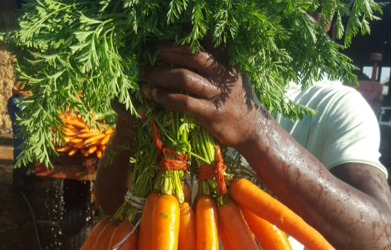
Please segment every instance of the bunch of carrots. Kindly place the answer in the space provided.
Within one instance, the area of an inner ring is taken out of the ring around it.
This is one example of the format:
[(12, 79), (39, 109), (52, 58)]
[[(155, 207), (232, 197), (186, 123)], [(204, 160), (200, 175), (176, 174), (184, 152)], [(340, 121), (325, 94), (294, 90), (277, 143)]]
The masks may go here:
[(94, 250), (98, 249), (113, 250), (118, 243), (123, 242), (117, 249), (124, 250), (178, 250), (193, 250), (210, 249), (215, 250), (219, 249), (219, 238), (226, 250), (259, 250), (258, 242), (264, 250), (292, 250), (285, 232), (292, 236), (311, 250), (330, 250), (334, 249), (322, 236), (288, 208), (246, 179), (237, 179), (231, 184), (228, 195), (223, 197), (223, 203), (218, 202), (210, 196), (205, 195), (196, 200), (195, 211), (188, 202), (179, 203), (174, 196), (161, 194), (153, 191), (148, 197), (144, 207), (139, 230), (133, 230), (133, 225), (130, 221), (119, 222), (108, 217), (104, 218), (94, 227), (81, 250)]
[(59, 116), (60, 119), (63, 123), (65, 125), (61, 127), (64, 137), (65, 145), (55, 145), (55, 148), (58, 153), (65, 153), (70, 156), (72, 156), (79, 152), (86, 157), (90, 155), (95, 154), (97, 158), (100, 158), (114, 131), (114, 128), (107, 128), (107, 125), (101, 124), (101, 129), (95, 128), (89, 128), (89, 127), (82, 117), (79, 117), (69, 112), (65, 112)]
[[(135, 141), (145, 144), (137, 148), (138, 154), (131, 165), (132, 182), (127, 195), (124, 203), (113, 217), (106, 217), (94, 227), (81, 250), (113, 249), (134, 250), (218, 250), (220, 241), (226, 250), (258, 250), (260, 245), (264, 250), (292, 250), (285, 233), (291, 235), (310, 250), (330, 250), (334, 249), (319, 233), (288, 208), (247, 179), (241, 178), (235, 180), (229, 185), (225, 184), (229, 175), (225, 173), (226, 167), (219, 146), (211, 135), (185, 115), (172, 112), (162, 116), (157, 113), (151, 114), (149, 132), (145, 134), (145, 121)], [(198, 182), (198, 187), (192, 190), (198, 192), (192, 197), (189, 179)], [(148, 148), (155, 143), (155, 150)]]

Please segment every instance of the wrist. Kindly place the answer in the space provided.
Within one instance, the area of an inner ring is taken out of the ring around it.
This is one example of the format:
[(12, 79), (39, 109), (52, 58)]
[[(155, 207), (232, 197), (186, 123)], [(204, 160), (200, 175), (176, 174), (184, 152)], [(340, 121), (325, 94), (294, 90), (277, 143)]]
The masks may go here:
[(265, 151), (270, 145), (270, 133), (275, 130), (275, 121), (271, 115), (262, 107), (264, 106), (258, 106), (260, 108), (254, 109), (252, 117), (248, 123), (247, 127), (249, 128), (247, 134), (244, 138), (239, 144), (235, 146), (235, 149), (245, 157), (253, 158), (256, 156), (262, 156)]

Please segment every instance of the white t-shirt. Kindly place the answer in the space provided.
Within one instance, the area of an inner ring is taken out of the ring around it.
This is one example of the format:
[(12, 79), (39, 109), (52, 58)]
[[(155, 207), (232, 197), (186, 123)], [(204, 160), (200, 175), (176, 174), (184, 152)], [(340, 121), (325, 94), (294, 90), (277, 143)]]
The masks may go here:
[(289, 132), (301, 146), (305, 148), (313, 155), (329, 170), (336, 166), (345, 163), (364, 163), (370, 165), (379, 169), (388, 176), (387, 170), (379, 161), (380, 132), (378, 123), (375, 115), (373, 111), (366, 101), (358, 91), (351, 87), (345, 86), (340, 82), (333, 82), (326, 80), (317, 83), (304, 91), (292, 88), (288, 90), (287, 97), (297, 103), (317, 111), (314, 116), (307, 116), (302, 120), (293, 122), (286, 118), (281, 118), (280, 122), (281, 126)]
[[(364, 163), (379, 169), (388, 177), (387, 169), (379, 162), (380, 131), (378, 123), (374, 112), (360, 93), (351, 87), (345, 86), (340, 82), (333, 82), (326, 80), (317, 83), (304, 91), (294, 85), (287, 91), (287, 97), (297, 103), (317, 111), (317, 115), (305, 117), (303, 121), (295, 121), (293, 122), (286, 118), (281, 118), (279, 121), (282, 127), (288, 131), (296, 140), (322, 163), (329, 170), (334, 167), (344, 163)], [(293, 238), (289, 237), (293, 250), (302, 250), (304, 247)]]

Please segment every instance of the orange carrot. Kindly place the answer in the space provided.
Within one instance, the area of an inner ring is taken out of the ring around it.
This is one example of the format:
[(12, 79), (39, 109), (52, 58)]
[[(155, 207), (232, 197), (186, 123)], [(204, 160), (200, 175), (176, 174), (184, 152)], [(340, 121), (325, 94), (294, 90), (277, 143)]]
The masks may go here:
[(75, 132), (65, 132), (65, 135), (68, 137), (72, 137), (77, 135), (77, 133)]
[(68, 156), (72, 156), (76, 154), (78, 150), (77, 148), (74, 148), (68, 152)]
[(94, 132), (99, 132), (99, 130), (93, 128), (89, 129), (90, 128), (84, 128), (86, 129), (81, 129), (80, 131), (81, 133)]
[(81, 138), (88, 138), (101, 134), (101, 132), (97, 131), (92, 131), (94, 132), (88, 131), (90, 132), (86, 132), (78, 134), (76, 137)]
[(138, 245), (137, 249), (149, 250), (153, 249), (151, 247), (151, 238), (150, 240), (152, 229), (152, 214), (154, 205), (156, 201), (159, 196), (159, 194), (155, 192), (152, 192), (148, 197), (145, 203), (144, 208), (142, 213), (141, 222), (139, 230), (139, 234)]
[(86, 142), (83, 142), (87, 145), (91, 144), (95, 144), (96, 143), (92, 143), (100, 140), (104, 137), (105, 137), (105, 135), (101, 133), (97, 135), (91, 137), (84, 141)]
[(247, 223), (244, 218), (238, 205), (233, 200), (226, 198), (228, 199), (224, 199), (224, 205), (218, 206), (217, 210), (218, 212), (219, 222), (224, 229), (228, 236), (231, 240), (236, 249), (259, 250), (259, 249), (252, 235), (252, 233)]
[(205, 250), (203, 249), (212, 250), (218, 250), (219, 248), (218, 234), (217, 229), (218, 225), (217, 220), (217, 211), (215, 202), (212, 197), (207, 196), (203, 196), (197, 201), (196, 210), (196, 222), (197, 244), (197, 250)]
[(100, 144), (102, 145), (106, 145), (109, 141), (111, 137), (111, 134), (109, 134), (105, 135), (105, 136), (102, 140)]
[(245, 179), (240, 179), (235, 181), (231, 184), (230, 191), (231, 197), (242, 207), (246, 208), (256, 215), (270, 222), (293, 237), (306, 247), (312, 250), (329, 250), (334, 249), (321, 234), (305, 222), (302, 218), (278, 201), (249, 181)]
[(56, 148), (57, 153), (58, 152), (66, 152), (70, 151), (72, 147), (70, 146), (64, 146), (66, 147)]
[(117, 250), (137, 250), (137, 247), (138, 235), (136, 231), (119, 247), (119, 249)]
[(67, 128), (71, 129), (72, 131), (79, 132), (78, 128), (75, 127), (75, 126), (68, 124), (66, 124)]
[(84, 139), (78, 138), (74, 138), (69, 141), (76, 144), (77, 144), (84, 141), (82, 140)]
[(81, 142), (76, 144), (72, 147), (79, 149), (84, 148), (87, 146), (83, 143), (85, 142)]
[(64, 137), (64, 139), (66, 143), (70, 142), (73, 138), (74, 137)]
[(76, 135), (78, 133), (74, 131), (64, 127), (61, 128), (61, 129), (64, 133), (66, 136), (67, 137), (72, 137)]
[(105, 133), (106, 135), (111, 134), (115, 131), (113, 130), (115, 129), (111, 128), (105, 131)]
[[(84, 150), (84, 152), (82, 152), (85, 157), (87, 157), (89, 155), (89, 151), (88, 150)], [(82, 148), (82, 150), (83, 150), (83, 149)]]
[(102, 151), (101, 150), (97, 150), (96, 153), (97, 158), (101, 158), (102, 154)]
[(152, 216), (152, 223), (151, 246), (153, 250), (178, 250), (178, 241), (180, 218), (180, 213), (179, 202), (174, 196), (170, 195), (160, 195), (157, 199), (154, 206)]
[(222, 244), (224, 248), (224, 250), (234, 250), (236, 249), (231, 239), (228, 235), (224, 227), (223, 228), (219, 220), (218, 229), (218, 233)]
[(185, 199), (185, 202), (189, 202), (187, 203), (191, 204), (191, 200), (192, 196), (190, 186), (186, 181), (183, 181), (181, 182), (184, 195)]
[(278, 229), (278, 228), (267, 221), (257, 216), (245, 208), (242, 208), (242, 212), (250, 228), (255, 235), (264, 250), (292, 250), (292, 248), (285, 233)]
[(113, 233), (118, 226), (118, 222), (114, 221), (112, 221), (105, 226), (96, 239), (95, 243), (92, 248), (91, 250), (107, 250), (110, 242), (111, 237)]
[(61, 130), (65, 132), (66, 133), (74, 133), (76, 132), (70, 129), (65, 127), (61, 127)]
[(98, 147), (95, 145), (91, 146), (90, 146), (88, 150), (89, 155), (90, 154), (94, 153), (97, 149)]
[(74, 126), (75, 127), (83, 129), (87, 128), (87, 125), (84, 123), (75, 119), (68, 119), (70, 118), (66, 119), (66, 123)]
[[(108, 250), (112, 250), (114, 246), (118, 244), (128, 233), (130, 233), (133, 228), (132, 224), (128, 221), (124, 221), (117, 227), (113, 233), (109, 243)], [(121, 247), (128, 247), (132, 246), (132, 248), (125, 248), (131, 250), (132, 249), (136, 250), (136, 240), (137, 242), (136, 232), (135, 232), (123, 243), (122, 243), (120, 248), (118, 249), (121, 249)], [(123, 245), (126, 243), (127, 246)], [(133, 245), (131, 244), (129, 243), (133, 243)]]
[(180, 225), (179, 229), (178, 248), (180, 250), (196, 250), (196, 231), (195, 216), (193, 210), (189, 204), (189, 203), (185, 201), (182, 205), (181, 209), (180, 210)]
[(109, 223), (111, 217), (109, 215), (98, 222), (91, 232), (89, 234), (86, 240), (80, 249), (81, 250), (90, 250), (93, 246), (96, 240), (96, 239), (105, 226)]

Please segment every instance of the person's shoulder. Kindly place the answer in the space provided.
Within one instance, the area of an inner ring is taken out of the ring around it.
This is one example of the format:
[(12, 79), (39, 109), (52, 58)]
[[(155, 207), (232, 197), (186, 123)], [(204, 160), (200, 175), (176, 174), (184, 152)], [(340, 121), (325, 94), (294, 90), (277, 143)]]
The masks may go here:
[(324, 80), (319, 82), (318, 82), (309, 88), (308, 91), (303, 92), (303, 97), (308, 96), (313, 99), (318, 103), (327, 103), (326, 107), (332, 105), (339, 106), (349, 106), (353, 104), (358, 105), (367, 105), (365, 100), (359, 91), (352, 86), (348, 86), (341, 83), (343, 82), (337, 81)]
[(339, 81), (323, 80), (316, 83), (312, 86), (309, 88), (310, 92), (319, 92), (319, 94), (331, 96), (336, 95), (342, 96), (347, 95), (360, 95), (360, 94), (354, 87), (345, 85), (341, 82)]
[(341, 81), (333, 81), (325, 79), (320, 81), (316, 82), (311, 86), (304, 90), (302, 90), (299, 88), (291, 88), (287, 90), (287, 96), (290, 100), (318, 111), (320, 111), (334, 105), (348, 105), (353, 102), (365, 102), (361, 95), (357, 90), (352, 87), (343, 85)]

